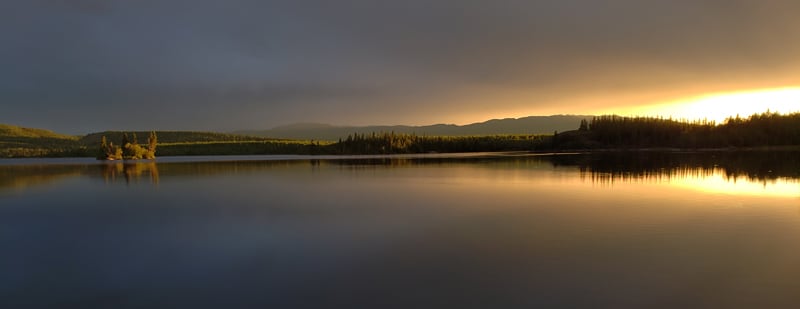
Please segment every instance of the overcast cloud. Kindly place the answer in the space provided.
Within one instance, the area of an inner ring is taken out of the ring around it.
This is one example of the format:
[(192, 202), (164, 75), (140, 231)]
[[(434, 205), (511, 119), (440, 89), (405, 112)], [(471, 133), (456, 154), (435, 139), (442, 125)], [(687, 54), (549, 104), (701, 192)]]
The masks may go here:
[(800, 1), (704, 0), (648, 1), (644, 0), (472, 1), (293, 0), (284, 1), (228, 0), (223, 1), (117, 0), (8, 0), (0, 2), (0, 122), (80, 134), (105, 129), (164, 129), (223, 130), (268, 128), (293, 122), (312, 121), (340, 124), (421, 124), (486, 120), (482, 118), (528, 114), (581, 113), (703, 92), (800, 85)]

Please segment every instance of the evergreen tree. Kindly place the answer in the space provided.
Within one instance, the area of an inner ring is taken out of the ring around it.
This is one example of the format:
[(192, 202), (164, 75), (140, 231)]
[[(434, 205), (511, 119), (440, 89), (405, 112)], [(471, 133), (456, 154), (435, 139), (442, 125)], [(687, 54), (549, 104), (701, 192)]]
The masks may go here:
[(587, 131), (589, 130), (588, 121), (586, 119), (582, 119), (580, 125), (579, 130), (582, 131)]
[(155, 153), (155, 151), (157, 143), (157, 137), (155, 131), (151, 131), (148, 140), (148, 150), (154, 153)]
[(551, 141), (551, 147), (556, 148), (558, 147), (559, 143), (558, 131), (557, 130), (553, 133)]
[(102, 136), (100, 148), (98, 152), (97, 157), (99, 159), (103, 159), (107, 158), (110, 154), (110, 150), (109, 152), (110, 147), (108, 145), (107, 140), (105, 136)]
[(101, 141), (101, 148), (104, 152), (108, 149), (108, 145), (106, 136), (102, 136)]

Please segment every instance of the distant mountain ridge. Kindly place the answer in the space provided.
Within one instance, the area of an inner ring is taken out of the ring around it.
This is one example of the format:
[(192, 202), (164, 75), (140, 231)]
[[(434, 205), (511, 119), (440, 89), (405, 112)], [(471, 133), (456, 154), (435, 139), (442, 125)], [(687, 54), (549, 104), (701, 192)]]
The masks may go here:
[(577, 129), (583, 119), (591, 120), (594, 116), (590, 115), (554, 115), (550, 116), (531, 116), (519, 118), (513, 118), (495, 119), (466, 125), (438, 124), (424, 126), (390, 125), (356, 126), (338, 126), (320, 123), (299, 123), (281, 126), (266, 130), (250, 130), (236, 131), (231, 133), (245, 135), (271, 137), (271, 138), (332, 140), (343, 139), (354, 133), (363, 134), (390, 132), (423, 135), (451, 136), (486, 135), (519, 134), (551, 134), (555, 131), (563, 132)]
[[(274, 139), (263, 137), (239, 135), (213, 132), (193, 131), (161, 131), (154, 131), (157, 135), (159, 143), (180, 143), (213, 142), (251, 141), (274, 141)], [(123, 133), (127, 133), (131, 139), (134, 134), (141, 138), (140, 142), (145, 140), (150, 131), (102, 131), (104, 132), (91, 133), (84, 136), (80, 137), (79, 142), (85, 145), (94, 145), (99, 144), (103, 136), (110, 140), (114, 141), (121, 140)]]

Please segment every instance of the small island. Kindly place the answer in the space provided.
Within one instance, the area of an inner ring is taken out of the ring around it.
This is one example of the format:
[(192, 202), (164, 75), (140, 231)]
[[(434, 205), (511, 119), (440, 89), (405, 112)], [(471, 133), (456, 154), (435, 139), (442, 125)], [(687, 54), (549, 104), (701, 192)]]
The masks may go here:
[(102, 136), (100, 148), (97, 157), (98, 160), (130, 160), (151, 159), (155, 159), (155, 154), (157, 142), (157, 137), (155, 132), (151, 130), (147, 142), (147, 147), (144, 147), (138, 144), (137, 136), (136, 133), (132, 133), (132, 137), (130, 139), (127, 133), (123, 133), (121, 143), (115, 146), (113, 142), (108, 142), (106, 137)]

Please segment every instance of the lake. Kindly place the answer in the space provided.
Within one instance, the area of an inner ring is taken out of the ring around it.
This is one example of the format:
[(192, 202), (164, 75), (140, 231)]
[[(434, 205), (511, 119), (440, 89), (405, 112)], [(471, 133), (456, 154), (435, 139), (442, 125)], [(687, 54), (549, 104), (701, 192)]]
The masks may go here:
[(791, 152), (727, 152), (671, 153), (644, 152), (558, 155), (496, 154), (342, 157), (275, 156), (158, 158), (156, 162), (108, 163), (85, 159), (5, 159), (0, 165), (0, 308), (547, 308), (797, 308), (800, 301), (800, 154)]

